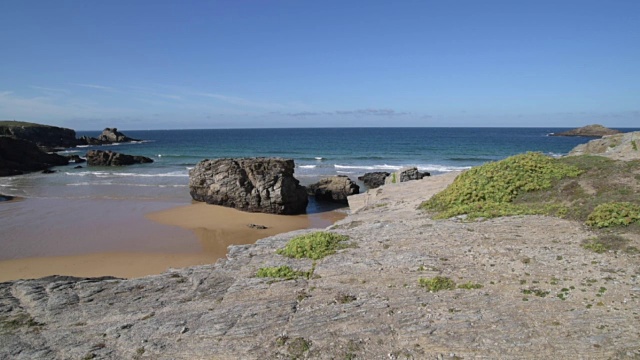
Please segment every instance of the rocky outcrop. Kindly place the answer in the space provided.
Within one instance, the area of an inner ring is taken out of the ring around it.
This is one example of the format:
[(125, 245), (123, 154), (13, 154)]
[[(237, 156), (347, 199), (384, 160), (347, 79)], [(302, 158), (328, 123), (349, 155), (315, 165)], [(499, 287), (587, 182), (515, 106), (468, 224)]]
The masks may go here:
[(137, 141), (141, 141), (138, 139), (130, 138), (117, 130), (117, 128), (105, 128), (101, 134), (96, 138), (86, 136), (80, 137), (79, 141), (86, 145), (104, 145), (116, 143), (130, 142)]
[(32, 142), (45, 151), (53, 151), (59, 149), (74, 147), (81, 143), (76, 137), (75, 131), (70, 129), (33, 123), (17, 121), (0, 121), (0, 136), (9, 136)]
[[(516, 216), (479, 221), (433, 220), (417, 209), (421, 202), (445, 188), (458, 174), (451, 174), (385, 187), (358, 196), (368, 205), (332, 226), (332, 231), (349, 237), (349, 246), (320, 260), (294, 259), (275, 254), (292, 238), (315, 230), (303, 230), (262, 239), (251, 245), (230, 246), (227, 257), (214, 264), (171, 270), (163, 274), (134, 279), (51, 277), (0, 283), (0, 359), (286, 359), (531, 359), (558, 358), (637, 359), (640, 355), (638, 344), (638, 311), (640, 304), (638, 278), (639, 256), (631, 251), (592, 252), (580, 245), (595, 235), (581, 223), (545, 216)], [(286, 266), (301, 272), (313, 272), (313, 276), (294, 279), (258, 278), (256, 274), (260, 268)], [(432, 292), (421, 285), (425, 280), (449, 278), (461, 287)], [(640, 239), (632, 237), (628, 245), (640, 248)]]
[(0, 176), (8, 176), (19, 175), (30, 172), (41, 171), (53, 166), (67, 165), (68, 161), (65, 157), (55, 154), (49, 154), (43, 151), (33, 143), (29, 141), (6, 136), (0, 136)]
[(135, 156), (124, 154), (119, 153), (111, 151), (96, 150), (92, 150), (87, 152), (86, 157), (88, 166), (118, 166), (138, 164), (145, 163), (151, 163), (154, 161), (148, 157), (140, 156)]
[(586, 155), (596, 155), (608, 157), (617, 160), (631, 160), (640, 159), (640, 132), (632, 132), (615, 135), (606, 136), (601, 139), (592, 140), (585, 144), (581, 144), (575, 147), (569, 154), (569, 156)]
[(217, 205), (235, 208), (244, 211), (291, 215), (305, 213), (308, 202), (308, 198), (305, 189), (293, 175), (295, 166), (293, 160), (276, 158), (242, 158), (238, 159), (228, 159), (204, 160), (198, 163), (190, 172), (189, 188), (191, 196), (195, 200)]
[(310, 196), (314, 196), (317, 200), (348, 204), (347, 197), (351, 195), (359, 194), (359, 186), (346, 176), (342, 175), (338, 175), (322, 179), (318, 182), (307, 187), (307, 192)]
[(362, 180), (366, 187), (370, 189), (374, 189), (383, 185), (384, 185), (386, 177), (387, 177), (391, 174), (387, 172), (372, 172), (370, 173), (366, 173), (362, 176), (358, 177), (358, 180)]
[(385, 179), (385, 184), (391, 184), (405, 182), (415, 180), (419, 180), (427, 176), (430, 176), (430, 173), (426, 172), (422, 173), (415, 167), (411, 167), (407, 168), (404, 168), (400, 170), (393, 173)]
[(579, 128), (570, 130), (565, 132), (550, 134), (552, 136), (567, 136), (590, 137), (602, 137), (608, 135), (613, 135), (621, 133), (620, 130), (610, 129), (598, 124), (594, 124)]

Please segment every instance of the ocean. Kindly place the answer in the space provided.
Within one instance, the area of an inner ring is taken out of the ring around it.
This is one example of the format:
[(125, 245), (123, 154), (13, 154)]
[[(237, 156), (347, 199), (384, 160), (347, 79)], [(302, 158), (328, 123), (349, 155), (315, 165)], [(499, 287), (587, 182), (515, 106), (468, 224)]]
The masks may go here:
[[(433, 175), (465, 169), (528, 151), (539, 151), (552, 156), (561, 156), (568, 153), (575, 146), (591, 139), (580, 137), (553, 137), (548, 134), (569, 130), (564, 128), (305, 128), (301, 129), (217, 129), (195, 130), (122, 130), (127, 136), (143, 140), (141, 142), (71, 148), (59, 153), (65, 155), (76, 154), (82, 156), (90, 149), (101, 149), (150, 157), (155, 163), (122, 167), (87, 167), (85, 162), (80, 169), (74, 169), (76, 164), (55, 168), (56, 172), (52, 174), (35, 173), (21, 176), (0, 178), (0, 193), (28, 198), (83, 199), (113, 199), (142, 200), (187, 203), (191, 200), (188, 187), (188, 173), (200, 160), (230, 157), (281, 157), (294, 159), (296, 165), (295, 176), (304, 185), (312, 183), (325, 176), (344, 174), (353, 180), (367, 172), (378, 171), (392, 172), (403, 167), (414, 166)], [(102, 131), (80, 131), (77, 136), (97, 136)], [(620, 129), (627, 132), (635, 129)]]

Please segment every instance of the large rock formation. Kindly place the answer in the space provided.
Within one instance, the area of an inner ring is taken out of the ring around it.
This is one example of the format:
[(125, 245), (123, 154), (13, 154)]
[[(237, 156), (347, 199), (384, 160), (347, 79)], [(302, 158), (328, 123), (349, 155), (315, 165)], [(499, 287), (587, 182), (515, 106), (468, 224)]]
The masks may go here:
[[(349, 246), (319, 260), (288, 258), (275, 253), (296, 236), (314, 231), (304, 230), (261, 239), (256, 244), (230, 246), (227, 257), (213, 264), (170, 270), (164, 274), (132, 279), (96, 278), (90, 279), (59, 276), (0, 283), (0, 359), (22, 360), (83, 359), (489, 359), (573, 358), (578, 359), (639, 359), (638, 312), (640, 305), (638, 277), (639, 258), (632, 250), (640, 246), (640, 238), (631, 236), (626, 250), (597, 253), (580, 246), (594, 237), (593, 231), (576, 222), (545, 216), (514, 216), (481, 221), (433, 220), (418, 209), (419, 204), (451, 183), (457, 174), (452, 173), (417, 182), (408, 182), (355, 196), (368, 205), (334, 225), (332, 231), (349, 237)], [(311, 272), (313, 276), (294, 279), (255, 277), (261, 268), (286, 266), (300, 272)], [(448, 279), (459, 284), (460, 288), (429, 291), (423, 283)]]
[(581, 144), (575, 147), (569, 154), (569, 156), (586, 155), (596, 155), (608, 157), (617, 160), (629, 160), (640, 159), (640, 132), (629, 132), (631, 133), (626, 133), (608, 136), (598, 139), (592, 140), (585, 144)]
[(322, 179), (318, 182), (307, 187), (307, 192), (310, 196), (314, 196), (317, 200), (334, 202), (348, 204), (347, 197), (351, 195), (359, 194), (359, 186), (346, 176), (342, 175), (338, 175)]
[(73, 147), (81, 143), (76, 137), (75, 131), (70, 129), (33, 123), (17, 121), (0, 121), (0, 136), (9, 136), (24, 140), (30, 141), (34, 143), (42, 149), (46, 151), (52, 151), (58, 149)]
[(419, 180), (426, 176), (431, 176), (428, 172), (421, 173), (416, 167), (410, 167), (408, 168), (404, 168), (398, 171), (393, 173), (385, 179), (385, 184), (390, 184), (410, 181), (415, 180)]
[(86, 156), (87, 160), (87, 164), (91, 166), (117, 166), (130, 165), (142, 163), (151, 163), (154, 161), (148, 157), (140, 156), (135, 156), (124, 154), (119, 153), (111, 151), (96, 150), (92, 150), (87, 152)]
[(308, 202), (306, 191), (293, 176), (295, 164), (293, 160), (276, 158), (243, 158), (241, 159), (228, 159), (204, 160), (198, 163), (195, 168), (190, 171), (190, 179), (189, 184), (191, 196), (195, 200), (217, 205), (235, 208), (244, 211), (291, 215), (305, 213)]
[(68, 161), (65, 157), (55, 154), (49, 154), (43, 151), (33, 143), (25, 140), (6, 136), (0, 136), (0, 176), (9, 176), (18, 175), (30, 172), (39, 171), (46, 169), (53, 166), (67, 165)]
[(362, 176), (358, 177), (358, 180), (360, 180), (370, 189), (374, 189), (384, 185), (386, 177), (387, 177), (391, 174), (387, 172), (372, 172), (370, 173), (366, 173)]
[(84, 136), (79, 139), (80, 142), (86, 145), (101, 145), (117, 143), (137, 141), (141, 141), (138, 139), (130, 138), (117, 130), (117, 128), (105, 128), (101, 134), (96, 138)]
[(568, 136), (591, 137), (602, 137), (608, 135), (613, 135), (621, 133), (620, 130), (610, 129), (598, 124), (594, 124), (560, 133), (555, 134), (551, 134), (551, 136)]

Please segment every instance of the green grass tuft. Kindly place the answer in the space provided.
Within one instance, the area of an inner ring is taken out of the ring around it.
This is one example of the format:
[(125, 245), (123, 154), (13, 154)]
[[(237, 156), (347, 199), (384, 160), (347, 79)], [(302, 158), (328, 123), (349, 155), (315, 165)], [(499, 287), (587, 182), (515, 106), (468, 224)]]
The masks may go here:
[(288, 266), (284, 265), (277, 267), (264, 267), (257, 270), (256, 276), (263, 278), (274, 278), (288, 280), (296, 279), (301, 277), (310, 278), (310, 272), (297, 271)]
[(456, 288), (456, 283), (451, 279), (446, 277), (437, 276), (433, 278), (419, 278), (419, 285), (426, 288), (429, 292), (435, 292), (443, 290), (452, 290)]
[(343, 242), (348, 240), (347, 236), (342, 235), (330, 232), (320, 231), (295, 237), (288, 242), (284, 248), (277, 250), (277, 253), (281, 255), (293, 258), (309, 258), (315, 260), (323, 258), (334, 253), (338, 250), (349, 246)]

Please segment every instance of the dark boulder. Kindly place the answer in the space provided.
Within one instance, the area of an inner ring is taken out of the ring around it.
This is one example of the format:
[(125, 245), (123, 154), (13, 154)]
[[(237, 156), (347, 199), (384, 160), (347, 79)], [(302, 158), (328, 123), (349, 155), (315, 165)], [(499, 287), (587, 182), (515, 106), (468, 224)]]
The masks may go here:
[(386, 177), (387, 177), (391, 174), (387, 172), (373, 172), (369, 173), (365, 173), (363, 176), (358, 177), (358, 180), (362, 180), (367, 188), (372, 189), (377, 188), (384, 185)]
[(40, 171), (55, 166), (67, 165), (68, 161), (65, 157), (55, 154), (49, 154), (43, 151), (33, 143), (29, 141), (5, 136), (0, 136), (0, 176), (8, 176), (19, 175), (30, 172)]
[(227, 159), (205, 160), (201, 161), (190, 172), (190, 179), (189, 184), (191, 197), (195, 200), (217, 205), (235, 208), (244, 211), (291, 215), (305, 213), (308, 202), (306, 191), (293, 176), (295, 164), (293, 160), (276, 158), (242, 158), (238, 159)]
[(75, 166), (74, 169), (79, 169), (84, 168), (82, 166), (78, 165), (79, 166)]
[(428, 172), (423, 173), (419, 171), (416, 167), (412, 167), (408, 168), (404, 168), (398, 171), (393, 173), (385, 179), (385, 184), (390, 184), (410, 181), (415, 180), (419, 180), (426, 176), (431, 176)]
[(118, 166), (138, 164), (145, 163), (151, 163), (154, 161), (148, 157), (140, 156), (135, 156), (113, 152), (114, 151), (91, 150), (86, 154), (87, 162), (88, 166)]
[(50, 169), (46, 169), (42, 171), (42, 174), (51, 174), (57, 172), (55, 171)]
[(565, 132), (550, 134), (552, 136), (567, 136), (590, 137), (603, 137), (603, 136), (619, 134), (622, 132), (614, 129), (610, 129), (598, 124), (590, 125), (583, 127), (575, 129), (570, 130)]
[(59, 149), (74, 147), (82, 143), (76, 138), (76, 134), (74, 130), (65, 128), (33, 123), (17, 121), (0, 121), (0, 136), (8, 136), (32, 142), (45, 151), (52, 151)]
[(334, 202), (348, 204), (347, 197), (359, 193), (359, 186), (346, 176), (342, 175), (338, 175), (322, 179), (318, 182), (307, 187), (307, 192), (310, 196), (314, 196), (317, 200)]

